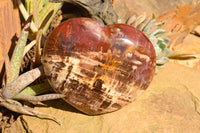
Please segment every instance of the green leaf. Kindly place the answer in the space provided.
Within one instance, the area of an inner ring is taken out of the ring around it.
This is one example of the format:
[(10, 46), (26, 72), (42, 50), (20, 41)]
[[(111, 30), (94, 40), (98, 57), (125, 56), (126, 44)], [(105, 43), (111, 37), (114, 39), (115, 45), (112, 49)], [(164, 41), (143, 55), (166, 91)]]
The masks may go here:
[(11, 82), (19, 76), (20, 68), (23, 56), (24, 50), (27, 40), (29, 34), (30, 24), (32, 17), (32, 16), (28, 18), (27, 23), (24, 27), (21, 33), (21, 35), (14, 50), (11, 60), (10, 65), (10, 72), (8, 77), (10, 77), (7, 80), (7, 84)]
[(48, 82), (44, 82), (46, 83), (38, 84), (31, 86), (27, 87), (18, 94), (22, 94), (27, 95), (34, 96), (47, 92), (51, 91), (51, 87)]
[(169, 61), (168, 57), (162, 57), (162, 58), (156, 61), (157, 66), (158, 65), (162, 65)]
[(153, 34), (152, 32), (151, 36), (159, 37), (159, 36), (163, 35), (166, 31), (163, 29), (157, 29)]
[(166, 43), (165, 45), (163, 41), (164, 40), (158, 39), (157, 44), (162, 51), (164, 51), (166, 47)]
[(48, 2), (48, 4), (47, 2), (44, 8), (43, 6), (43, 9), (39, 12), (40, 24), (42, 24), (42, 23), (45, 19), (48, 14), (53, 10), (54, 11), (52, 15), (47, 23), (44, 28), (43, 33), (44, 34), (45, 34), (49, 26), (50, 25), (53, 18), (59, 9), (61, 9), (61, 8), (63, 4), (64, 3), (52, 3)]
[[(38, 7), (40, 26), (48, 14), (52, 11), (53, 11), (53, 13), (49, 20), (45, 26), (43, 32), (44, 36), (45, 35), (48, 28), (53, 18), (59, 9), (61, 9), (61, 8), (63, 4), (62, 2), (60, 3), (52, 3), (48, 1), (50, 0), (38, 0), (37, 3)], [(25, 0), (25, 5), (26, 9), (30, 15), (31, 14), (33, 13), (33, 4), (32, 0)]]

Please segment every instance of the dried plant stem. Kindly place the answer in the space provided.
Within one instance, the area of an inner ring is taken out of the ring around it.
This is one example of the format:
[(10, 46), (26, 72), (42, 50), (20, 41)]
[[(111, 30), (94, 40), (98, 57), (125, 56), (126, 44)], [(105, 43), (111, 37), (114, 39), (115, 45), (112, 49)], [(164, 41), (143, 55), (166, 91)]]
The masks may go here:
[(1, 101), (0, 104), (0, 106), (2, 106), (12, 111), (27, 115), (35, 116), (40, 118), (49, 119), (54, 121), (60, 125), (62, 124), (59, 122), (58, 121), (54, 116), (47, 114), (41, 113), (32, 109), (28, 107), (21, 106), (13, 104), (8, 103), (10, 102), (5, 101)]
[(35, 58), (34, 67), (36, 67), (40, 65), (41, 63), (41, 49), (40, 51), (41, 45), (41, 40), (43, 33), (43, 29), (47, 23), (48, 21), (51, 17), (53, 13), (53, 11), (50, 11), (46, 17), (44, 19), (42, 23), (39, 28), (38, 33), (37, 31), (36, 41), (35, 54)]
[(41, 45), (41, 36), (42, 38), (43, 29), (40, 29), (37, 34), (36, 39), (35, 55), (35, 61), (34, 66), (36, 67), (40, 65), (41, 61), (41, 49), (40, 51)]
[(6, 98), (11, 98), (15, 96), (23, 89), (28, 85), (34, 81), (39, 77), (41, 76), (41, 75), (44, 71), (43, 72), (43, 68), (41, 65), (40, 67), (33, 69), (21, 75), (10, 83), (8, 84), (7, 85), (7, 86), (3, 88), (3, 97)]
[[(20, 10), (22, 14), (26, 21), (28, 19), (29, 15), (26, 10), (24, 6), (21, 1), (22, 0), (17, 0), (18, 5)], [(31, 22), (31, 27), (30, 27), (33, 32), (36, 33), (38, 30), (34, 23), (35, 22)]]
[[(10, 62), (8, 54), (6, 54), (5, 57), (5, 65), (6, 75), (7, 79), (10, 79)], [(7, 83), (5, 81), (4, 79), (4, 83)]]
[(36, 40), (31, 41), (28, 45), (25, 46), (23, 55), (24, 57), (26, 53), (36, 44)]
[(175, 53), (171, 53), (168, 57), (168, 58), (178, 60), (189, 60), (196, 59), (200, 59), (200, 54), (192, 53), (179, 53), (173, 52)]

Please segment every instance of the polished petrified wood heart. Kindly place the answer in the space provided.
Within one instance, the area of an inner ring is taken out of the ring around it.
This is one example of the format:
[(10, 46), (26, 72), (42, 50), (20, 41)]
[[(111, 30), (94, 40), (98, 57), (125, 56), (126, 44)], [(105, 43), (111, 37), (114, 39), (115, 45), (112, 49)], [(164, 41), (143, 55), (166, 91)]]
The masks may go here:
[(42, 60), (45, 72), (48, 77), (50, 84), (57, 93), (61, 93), (67, 96), (63, 99), (73, 106), (83, 112), (90, 115), (100, 114), (114, 111), (119, 109), (135, 100), (141, 94), (147, 89), (154, 75), (156, 63), (156, 59), (154, 47), (148, 39), (143, 33), (131, 26), (123, 24), (104, 25), (96, 21), (89, 18), (75, 18), (64, 22), (60, 25), (49, 35), (44, 48)]

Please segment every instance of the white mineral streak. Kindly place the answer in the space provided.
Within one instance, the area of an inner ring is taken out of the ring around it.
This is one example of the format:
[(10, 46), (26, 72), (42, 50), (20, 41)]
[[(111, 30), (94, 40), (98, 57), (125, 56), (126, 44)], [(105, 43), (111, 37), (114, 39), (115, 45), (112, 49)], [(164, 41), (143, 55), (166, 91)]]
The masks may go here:
[(134, 53), (135, 55), (140, 57), (141, 59), (145, 59), (147, 63), (148, 62), (150, 61), (150, 57), (146, 55), (139, 52), (140, 51), (135, 51)]
[(131, 62), (137, 65), (142, 65), (142, 62), (138, 60), (134, 60)]
[[(75, 54), (79, 54), (79, 58), (73, 57), (67, 57), (63, 59), (59, 56), (55, 55), (50, 58), (44, 58), (48, 61), (47, 62), (51, 61), (54, 63), (52, 64), (48, 64), (48, 69), (49, 73), (57, 73), (53, 68), (56, 62), (61, 62), (65, 63), (66, 67), (63, 67), (59, 72), (59, 74), (57, 78), (58, 83), (57, 84), (61, 83), (65, 80), (66, 80), (67, 71), (69, 66), (73, 66), (73, 68), (69, 78), (70, 78), (89, 85), (90, 85), (91, 88), (93, 84), (96, 79), (97, 73), (95, 75), (92, 79), (88, 79), (88, 77), (82, 73), (81, 72), (81, 65), (85, 69), (87, 68), (88, 71), (92, 71), (94, 74), (93, 67), (98, 65), (102, 66), (106, 65), (96, 60), (94, 60), (95, 57), (99, 57), (100, 54), (102, 57), (106, 57), (108, 53), (102, 53), (102, 51), (98, 52), (92, 52), (86, 54), (91, 55), (88, 57), (85, 55), (80, 54), (75, 52)], [(136, 95), (140, 95), (141, 91), (138, 92), (138, 86), (136, 86), (134, 81), (131, 82), (127, 84), (126, 85), (127, 90), (123, 93), (116, 90), (117, 88), (122, 87), (123, 83), (124, 82), (121, 82), (116, 79), (116, 74), (118, 73), (114, 73), (114, 74), (110, 79), (109, 75), (105, 75), (101, 76), (101, 78), (104, 82), (102, 85), (102, 90), (104, 90), (103, 96), (103, 100), (105, 100), (106, 101), (108, 97), (112, 97), (112, 102), (115, 103), (121, 102), (120, 99), (131, 102), (133, 99), (131, 98)], [(141, 58), (146, 60), (147, 62), (151, 59), (146, 55), (142, 54), (135, 50), (134, 49), (134, 54), (135, 54)], [(133, 72), (137, 69), (139, 65), (142, 65), (142, 62), (138, 60), (133, 60), (135, 61), (132, 61), (135, 65), (132, 66), (132, 70)], [(91, 105), (92, 110), (97, 109), (99, 102), (95, 103), (97, 104)], [(108, 66), (104, 68), (107, 69), (112, 69), (114, 70), (118, 68), (111, 68)], [(64, 92), (68, 92), (68, 88), (64, 88)], [(83, 104), (81, 103), (77, 102), (73, 104), (79, 105)], [(79, 75), (83, 77), (79, 79), (76, 75)], [(128, 56), (132, 56), (132, 53), (128, 53), (127, 57)], [(74, 102), (73, 100), (70, 101)]]

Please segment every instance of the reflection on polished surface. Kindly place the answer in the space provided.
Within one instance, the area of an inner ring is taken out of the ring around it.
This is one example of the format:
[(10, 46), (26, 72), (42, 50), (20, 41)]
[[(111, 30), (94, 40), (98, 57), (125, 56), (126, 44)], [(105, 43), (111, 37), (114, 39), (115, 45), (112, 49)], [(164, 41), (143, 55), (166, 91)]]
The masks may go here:
[(71, 19), (58, 26), (49, 36), (46, 42), (43, 53), (42, 62), (43, 63), (45, 72), (48, 76), (51, 85), (56, 92), (65, 94), (66, 96), (64, 99), (73, 106), (87, 114), (100, 114), (114, 111), (135, 100), (149, 85), (155, 72), (156, 60), (155, 52), (153, 46), (146, 36), (141, 32), (133, 27), (123, 24), (117, 24), (104, 26), (104, 25), (94, 20), (87, 18), (78, 18), (74, 19)]

